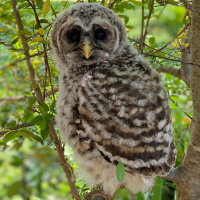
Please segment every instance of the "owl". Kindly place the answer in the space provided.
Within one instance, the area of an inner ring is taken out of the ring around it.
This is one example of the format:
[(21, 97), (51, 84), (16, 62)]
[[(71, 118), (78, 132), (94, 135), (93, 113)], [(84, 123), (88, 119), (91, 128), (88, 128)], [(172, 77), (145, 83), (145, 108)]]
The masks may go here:
[(160, 79), (158, 74), (140, 54), (127, 42), (125, 27), (119, 17), (111, 10), (95, 3), (80, 3), (70, 7), (59, 16), (54, 23), (51, 35), (51, 44), (59, 72), (59, 94), (56, 108), (57, 110), (57, 123), (61, 137), (66, 142), (70, 145), (74, 152), (75, 158), (79, 167), (79, 173), (91, 187), (99, 185), (108, 199), (112, 199), (114, 193), (119, 187), (119, 183), (116, 176), (116, 167), (119, 162), (123, 163), (125, 167), (125, 175), (122, 185), (134, 193), (147, 191), (153, 186), (156, 176), (163, 176), (169, 173), (169, 170), (174, 166), (176, 154), (176, 150), (173, 141), (169, 102), (167, 94)]

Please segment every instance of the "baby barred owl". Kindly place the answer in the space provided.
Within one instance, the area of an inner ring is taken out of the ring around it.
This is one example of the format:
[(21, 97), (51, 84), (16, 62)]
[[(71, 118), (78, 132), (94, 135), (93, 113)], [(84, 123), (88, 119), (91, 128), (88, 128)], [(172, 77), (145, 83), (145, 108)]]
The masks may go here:
[(80, 3), (71, 7), (58, 17), (54, 23), (51, 38), (52, 49), (60, 72), (59, 79), (59, 95), (57, 105), (57, 122), (62, 139), (68, 143), (74, 151), (76, 159), (78, 163), (80, 173), (91, 186), (101, 184), (103, 191), (111, 199), (119, 185), (116, 175), (116, 165), (121, 161), (124, 165), (126, 170), (123, 185), (134, 193), (140, 191), (144, 192), (150, 189), (155, 181), (155, 177), (166, 175), (174, 165), (176, 152), (172, 137), (172, 130), (168, 97), (157, 72), (148, 63), (127, 41), (125, 27), (119, 18), (113, 11), (98, 4)]

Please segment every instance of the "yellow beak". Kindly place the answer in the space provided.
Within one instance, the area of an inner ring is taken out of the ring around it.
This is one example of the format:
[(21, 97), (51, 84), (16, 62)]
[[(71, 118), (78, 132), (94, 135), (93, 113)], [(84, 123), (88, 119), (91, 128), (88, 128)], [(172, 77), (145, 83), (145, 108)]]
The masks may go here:
[(83, 46), (81, 49), (81, 52), (87, 59), (92, 55), (93, 51), (91, 42), (89, 41), (87, 37), (84, 39)]

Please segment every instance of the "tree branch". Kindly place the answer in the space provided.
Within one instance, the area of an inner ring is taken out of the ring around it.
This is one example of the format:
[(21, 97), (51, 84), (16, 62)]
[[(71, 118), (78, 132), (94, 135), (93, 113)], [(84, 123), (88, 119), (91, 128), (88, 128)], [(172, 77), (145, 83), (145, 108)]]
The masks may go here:
[[(54, 102), (55, 100), (53, 89), (51, 77), (51, 73), (48, 59), (47, 52), (47, 48), (45, 44), (46, 43), (42, 43), (44, 51), (44, 58), (46, 71), (47, 73), (48, 72), (50, 84), (51, 84), (51, 86)], [(35, 18), (37, 25), (38, 30), (40, 28), (42, 28), (39, 18), (37, 14), (37, 11), (36, 10), (34, 1), (32, 2), (31, 2), (28, 0), (27, 1), (30, 5), (31, 6), (34, 13)], [(45, 98), (46, 88), (45, 86), (44, 88), (44, 96), (43, 96), (45, 100)], [(45, 74), (45, 85), (46, 86), (46, 73)], [(43, 37), (44, 40), (44, 35), (42, 35), (40, 36)]]
[[(154, 7), (154, 0), (151, 1), (151, 6), (147, 20), (145, 31), (143, 36), (142, 34), (141, 44), (140, 49), (140, 51), (143, 55), (143, 49), (145, 40), (148, 32), (148, 28), (150, 20)], [(144, 7), (142, 7), (143, 9), (143, 24), (144, 22)], [(144, 5), (144, 2), (143, 3)]]
[(3, 129), (5, 130), (1, 131), (0, 129), (0, 137), (1, 137), (8, 132), (12, 130), (17, 130), (21, 128), (25, 128), (28, 127), (33, 126), (36, 124), (29, 122), (21, 124), (20, 124), (15, 127), (7, 127)]
[[(8, 65), (15, 65), (20, 62), (24, 61), (28, 58), (22, 58), (24, 59), (20, 59), (13, 62)], [(42, 52), (39, 52), (35, 54), (30, 55), (29, 57), (32, 58), (33, 57), (42, 55), (42, 54), (46, 52), (44, 51), (40, 51)], [(49, 49), (45, 50), (47, 51), (51, 50)]]
[(112, 9), (112, 7), (116, 4), (118, 0), (113, 0), (113, 2), (109, 4), (108, 8)]
[(170, 74), (180, 79), (181, 79), (181, 76), (180, 69), (176, 69), (172, 67), (160, 67), (156, 70), (159, 72), (162, 72)]
[[(143, 49), (144, 45), (143, 47), (144, 43), (145, 40), (143, 39), (144, 25), (144, 7), (142, 7), (142, 22), (141, 26), (142, 24), (141, 31), (140, 39), (139, 48), (139, 53), (143, 54)], [(142, 0), (143, 5), (144, 4), (144, 0)]]
[[(75, 185), (75, 180), (73, 172), (71, 167), (66, 161), (64, 155), (64, 149), (61, 142), (58, 138), (52, 122), (51, 121), (49, 125), (50, 131), (50, 137), (54, 144), (55, 144), (57, 153), (58, 155), (58, 160), (63, 169), (64, 172), (68, 180), (69, 185), (73, 196), (76, 200), (81, 200), (80, 196), (77, 189)], [(21, 39), (27, 62), (27, 64), (33, 85), (34, 85), (34, 89), (38, 102), (40, 103), (44, 102), (44, 99), (41, 92), (36, 76), (31, 60), (29, 51), (29, 47), (27, 42), (27, 38), (21, 34), (20, 35)], [(18, 25), (18, 30), (24, 30), (21, 18), (17, 5), (17, 0), (11, 0), (11, 2), (14, 14), (16, 21), (17, 27)], [(45, 49), (44, 49), (45, 51), (47, 50)]]
[[(29, 50), (29, 45), (28, 47), (27, 39), (23, 34), (19, 34), (21, 39), (24, 52), (26, 58), (27, 64), (29, 71), (32, 83), (33, 83), (34, 91), (38, 99), (39, 104), (40, 103), (43, 102), (43, 98), (40, 91), (39, 86), (38, 80), (34, 70), (33, 65), (31, 61)], [(11, 0), (11, 4), (12, 4), (13, 11), (16, 21), (18, 28), (18, 30), (24, 30), (24, 28), (20, 15), (17, 4), (16, 0)]]
[[(23, 97), (8, 97), (0, 99), (0, 102), (13, 101), (26, 101), (24, 100), (32, 98), (35, 96), (25, 96)], [(46, 97), (53, 95), (52, 94), (52, 90), (51, 90), (46, 93)], [(54, 87), (54, 89), (53, 90), (54, 94), (58, 92), (59, 91), (58, 87)]]

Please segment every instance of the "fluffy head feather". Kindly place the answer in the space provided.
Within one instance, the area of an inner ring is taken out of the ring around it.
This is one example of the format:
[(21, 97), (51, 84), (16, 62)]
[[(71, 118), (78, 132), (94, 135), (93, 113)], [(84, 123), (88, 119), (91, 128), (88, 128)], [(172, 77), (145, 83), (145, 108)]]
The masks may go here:
[[(68, 9), (58, 17), (54, 23), (53, 28), (51, 35), (51, 44), (54, 51), (54, 55), (58, 63), (68, 63), (68, 66), (73, 65), (79, 66), (80, 65), (89, 65), (106, 60), (113, 59), (123, 48), (126, 42), (126, 33), (124, 25), (118, 17), (113, 11), (98, 4), (90, 4), (86, 3), (82, 4), (81, 3), (73, 6)], [(93, 54), (88, 59), (83, 55), (81, 54), (80, 50), (86, 37), (88, 38), (92, 45), (95, 50)], [(98, 40), (95, 36), (95, 34), (102, 29), (105, 31), (106, 37), (102, 40)], [(70, 41), (69, 34), (74, 31), (75, 29), (75, 37), (79, 37), (76, 42)]]

